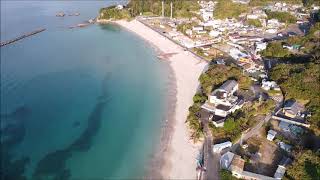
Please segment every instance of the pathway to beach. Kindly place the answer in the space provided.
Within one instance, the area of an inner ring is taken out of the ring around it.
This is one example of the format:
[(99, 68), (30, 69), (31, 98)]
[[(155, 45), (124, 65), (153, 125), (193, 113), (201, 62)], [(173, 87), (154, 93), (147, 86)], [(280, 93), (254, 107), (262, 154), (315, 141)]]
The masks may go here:
[(188, 109), (192, 104), (192, 98), (196, 91), (199, 85), (198, 78), (204, 69), (207, 63), (199, 60), (199, 59), (176, 44), (136, 20), (128, 22), (126, 21), (117, 21), (118, 24), (132, 31), (153, 45), (160, 51), (163, 53), (173, 53), (168, 59), (176, 80), (176, 86), (177, 90), (176, 97), (175, 114), (173, 120), (173, 131), (170, 135), (170, 140), (167, 145), (168, 149), (163, 156), (164, 161), (161, 170), (162, 178), (179, 179), (196, 179), (196, 157), (201, 146), (202, 145), (195, 145), (190, 141), (187, 127), (185, 122), (188, 114)]

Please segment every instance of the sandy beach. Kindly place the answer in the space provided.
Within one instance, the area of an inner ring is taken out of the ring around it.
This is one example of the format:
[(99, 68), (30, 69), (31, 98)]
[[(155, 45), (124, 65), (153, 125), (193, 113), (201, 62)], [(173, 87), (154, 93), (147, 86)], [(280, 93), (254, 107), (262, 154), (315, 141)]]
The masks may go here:
[[(176, 97), (175, 101), (170, 102), (176, 102), (173, 106), (175, 107), (172, 113), (172, 119), (170, 119), (172, 126), (167, 128), (166, 136), (168, 139), (166, 143), (161, 145), (162, 152), (160, 152), (161, 158), (156, 158), (151, 165), (151, 175), (147, 178), (159, 178), (158, 175), (165, 179), (196, 179), (196, 157), (201, 146), (198, 144), (193, 144), (190, 140), (187, 125), (185, 122), (188, 114), (188, 109), (192, 104), (192, 98), (196, 91), (199, 84), (198, 78), (207, 64), (208, 63), (202, 61), (176, 44), (154, 31), (137, 20), (134, 20), (129, 22), (125, 21), (117, 21), (116, 23), (125, 28), (135, 33), (150, 43), (163, 53), (168, 53), (172, 54), (168, 58), (173, 74), (168, 76), (174, 76), (176, 90), (170, 92), (175, 91)], [(153, 166), (159, 166), (157, 167), (152, 167)]]

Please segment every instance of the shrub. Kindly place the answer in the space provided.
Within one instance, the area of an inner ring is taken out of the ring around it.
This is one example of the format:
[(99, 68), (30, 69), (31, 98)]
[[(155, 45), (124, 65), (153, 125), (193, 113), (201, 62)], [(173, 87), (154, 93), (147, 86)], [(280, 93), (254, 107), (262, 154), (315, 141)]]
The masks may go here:
[(261, 22), (257, 19), (250, 19), (248, 20), (247, 21), (248, 25), (251, 25), (257, 27), (262, 27), (262, 26)]
[(287, 12), (271, 11), (266, 11), (266, 13), (268, 17), (268, 19), (277, 19), (281, 22), (288, 23), (286, 24), (296, 23), (296, 19), (297, 20), (294, 16)]

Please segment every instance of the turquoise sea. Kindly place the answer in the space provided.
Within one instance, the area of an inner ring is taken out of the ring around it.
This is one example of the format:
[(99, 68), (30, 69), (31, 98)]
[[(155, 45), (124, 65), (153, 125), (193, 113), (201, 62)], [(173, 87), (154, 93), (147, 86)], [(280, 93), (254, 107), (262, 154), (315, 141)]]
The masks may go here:
[[(2, 178), (7, 180), (24, 178), (31, 179), (124, 179), (139, 178), (143, 177), (148, 166), (148, 162), (159, 142), (160, 128), (165, 116), (165, 109), (168, 78), (168, 70), (167, 65), (157, 59), (155, 52), (150, 46), (137, 36), (115, 25), (91, 25), (84, 28), (68, 29), (69, 26), (77, 24), (96, 16), (100, 7), (120, 3), (116, 1), (1, 1), (1, 41), (13, 38), (23, 33), (32, 31), (38, 28), (48, 28), (44, 32), (24, 39), (13, 44), (1, 47), (1, 87), (1, 173)], [(54, 17), (59, 10), (69, 13), (79, 12), (81, 16)]]

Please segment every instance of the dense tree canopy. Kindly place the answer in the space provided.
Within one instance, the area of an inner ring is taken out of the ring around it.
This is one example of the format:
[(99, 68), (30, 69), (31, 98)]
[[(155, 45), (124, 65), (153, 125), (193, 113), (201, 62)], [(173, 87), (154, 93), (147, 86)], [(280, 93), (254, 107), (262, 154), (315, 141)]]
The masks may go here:
[[(164, 15), (166, 16), (170, 16), (170, 2), (172, 1), (173, 3), (173, 16), (176, 17), (188, 17), (188, 18), (192, 17), (195, 13), (197, 11), (201, 8), (197, 2), (198, 1), (193, 1), (175, 0), (164, 0), (164, 6), (165, 4), (164, 11)], [(131, 15), (134, 16), (140, 15), (140, 13), (149, 12), (150, 12), (155, 15), (161, 15), (162, 8), (162, 4), (161, 0), (134, 0), (129, 2), (128, 7), (129, 8), (130, 8)]]
[(202, 74), (199, 79), (202, 87), (205, 93), (208, 94), (214, 89), (221, 85), (222, 85), (222, 83), (229, 79), (234, 79), (238, 81), (240, 89), (249, 89), (251, 84), (251, 79), (247, 76), (243, 74), (242, 70), (234, 65), (229, 66), (219, 65), (213, 65), (209, 67), (209, 69), (205, 72), (207, 73)]
[(295, 158), (295, 160), (292, 165), (288, 167), (285, 177), (289, 179), (314, 180), (318, 179), (320, 176), (320, 162), (319, 153), (312, 152), (311, 150), (306, 150), (308, 151), (304, 151), (299, 155)]
[(320, 23), (316, 23), (310, 30), (308, 34), (303, 37), (289, 38), (288, 43), (300, 43), (305, 47), (304, 51), (306, 52), (305, 57), (302, 61), (295, 62), (296, 57), (294, 56), (286, 58), (286, 63), (280, 63), (271, 70), (270, 74), (272, 79), (278, 82), (284, 92), (286, 99), (293, 98), (300, 100), (306, 103), (306, 107), (311, 113), (310, 121), (312, 130), (318, 135), (320, 134), (320, 42), (320, 37), (318, 36), (320, 32)]
[(292, 23), (296, 23), (296, 19), (297, 20), (295, 16), (294, 16), (288, 12), (272, 11), (266, 11), (266, 13), (268, 17), (268, 19), (277, 19), (281, 22), (290, 24)]
[[(252, 6), (264, 6), (270, 3), (280, 2), (277, 0), (250, 0), (249, 5)], [(298, 4), (302, 2), (302, 0), (281, 0), (281, 2), (284, 2), (294, 4)], [(308, 1), (313, 1), (311, 0), (305, 0)]]
[(270, 57), (281, 58), (289, 55), (290, 53), (286, 48), (285, 50), (282, 46), (282, 43), (280, 42), (272, 42), (268, 44), (266, 49), (261, 52), (262, 55), (266, 57)]
[(230, 0), (219, 0), (218, 3), (215, 8), (214, 13), (214, 17), (218, 19), (233, 18), (238, 18), (240, 14), (244, 13), (248, 11), (248, 7), (245, 5), (237, 3), (234, 3)]
[(122, 10), (115, 8), (115, 6), (113, 6), (109, 7), (100, 9), (99, 19), (110, 19), (114, 20), (125, 19), (129, 19), (131, 17), (128, 10), (126, 9), (120, 9)]
[(287, 99), (294, 98), (302, 101), (307, 103), (307, 107), (312, 115), (310, 119), (310, 123), (312, 124), (312, 129), (318, 134), (320, 134), (320, 64), (310, 63), (304, 64), (280, 64), (273, 68), (271, 72), (271, 78), (277, 81), (281, 87), (285, 94)]

